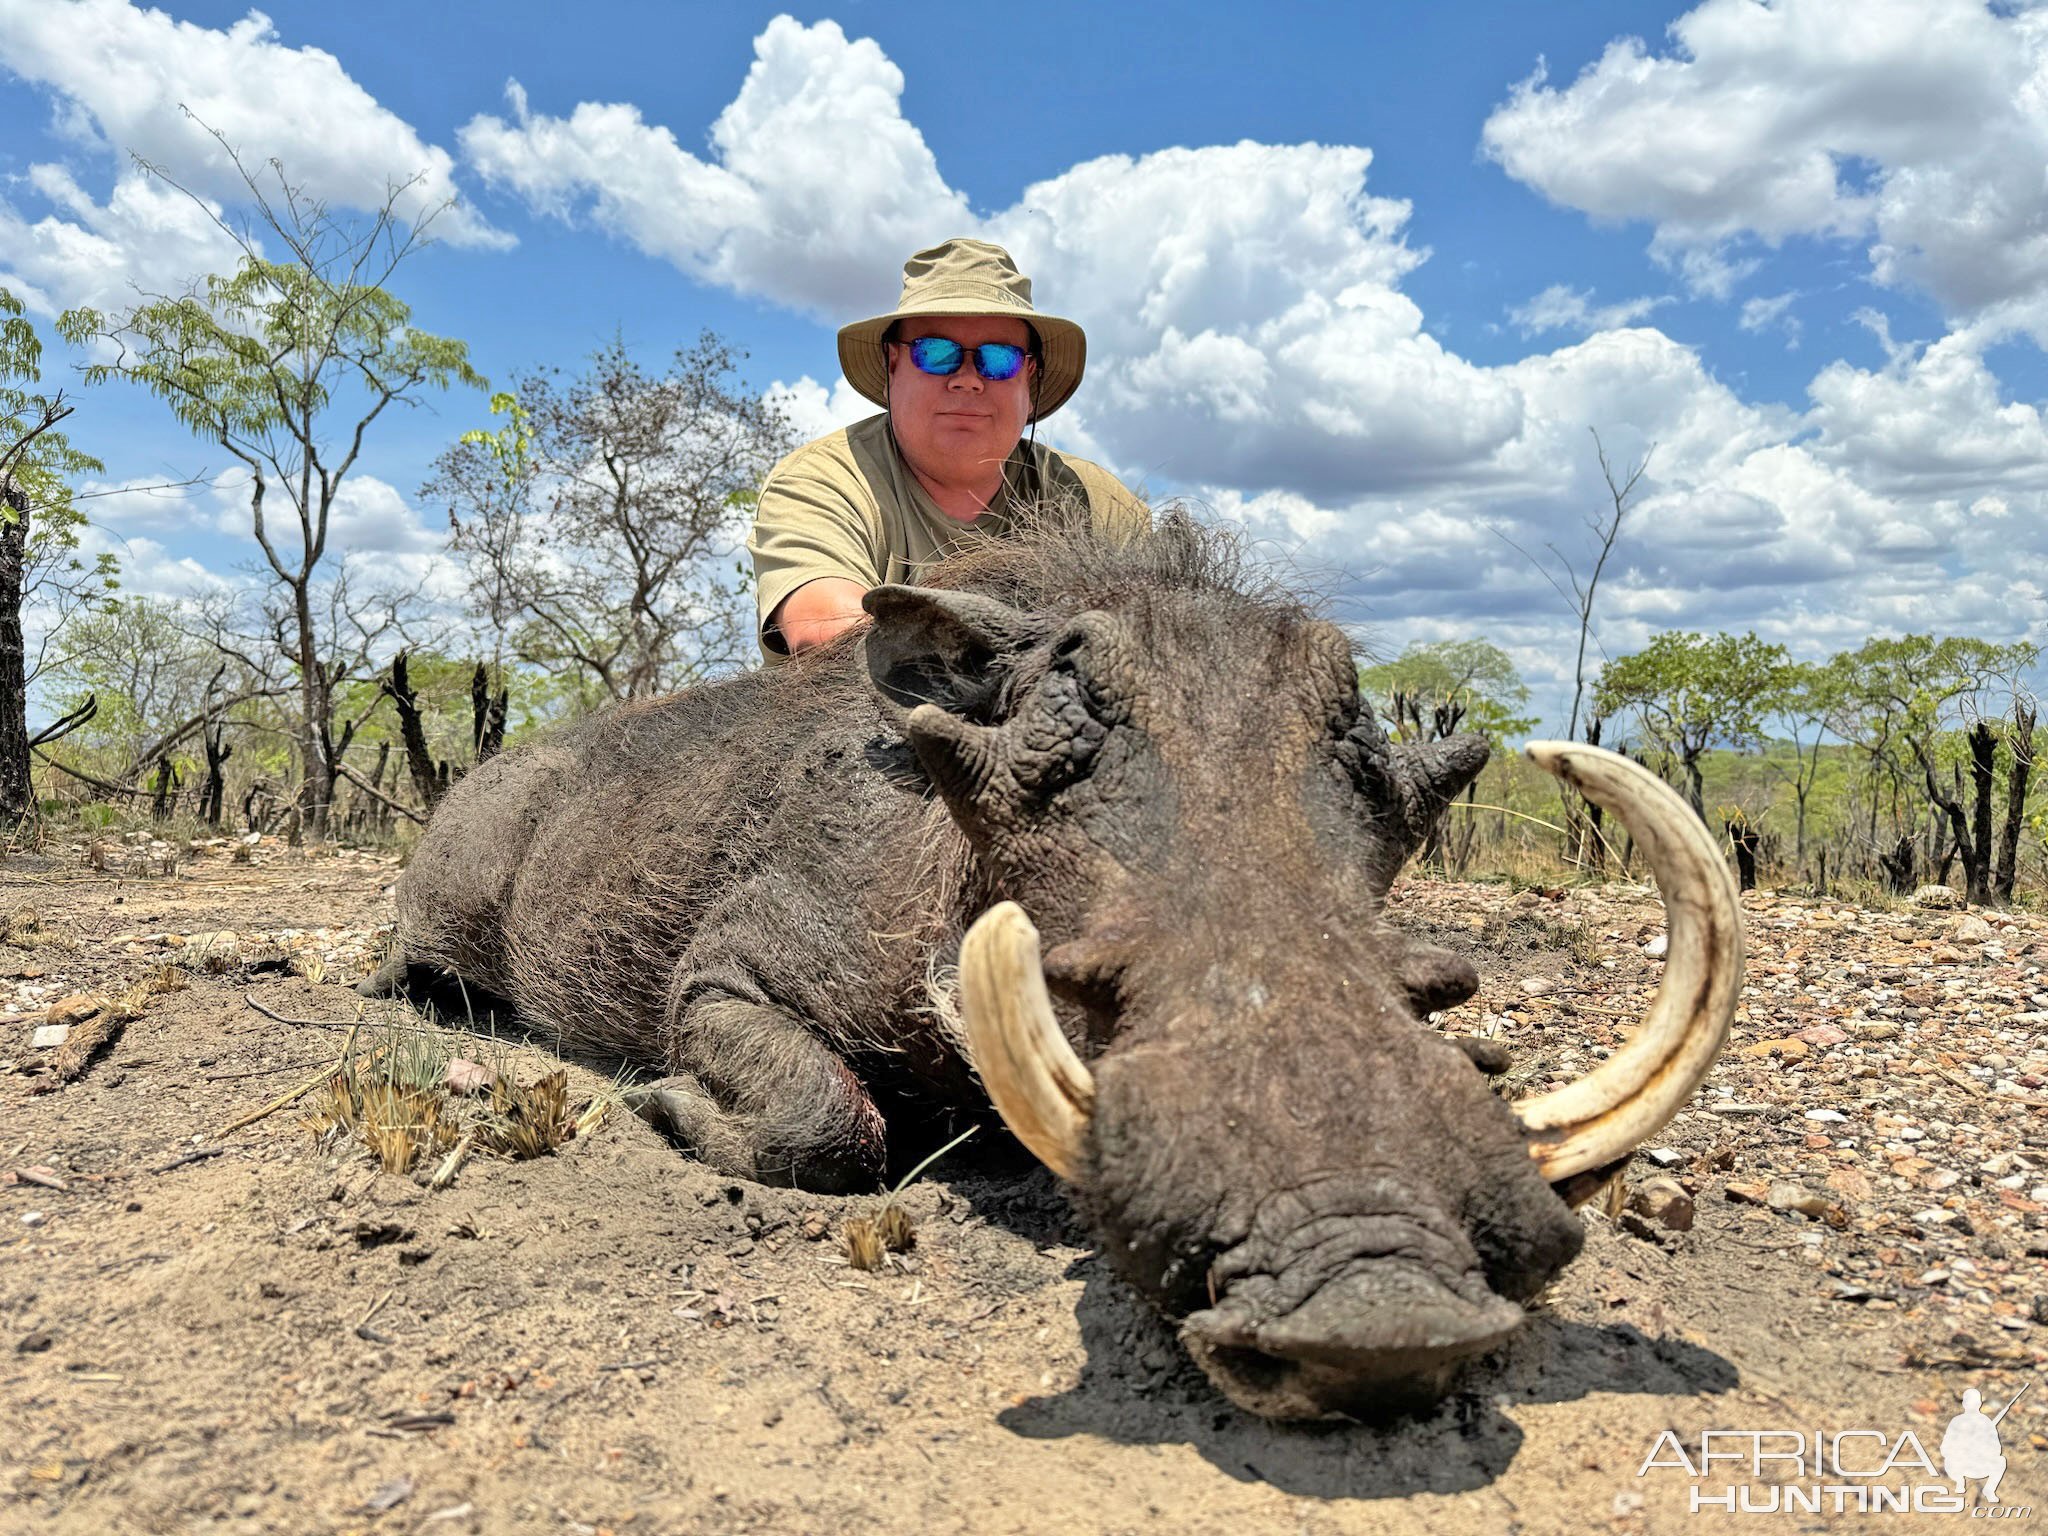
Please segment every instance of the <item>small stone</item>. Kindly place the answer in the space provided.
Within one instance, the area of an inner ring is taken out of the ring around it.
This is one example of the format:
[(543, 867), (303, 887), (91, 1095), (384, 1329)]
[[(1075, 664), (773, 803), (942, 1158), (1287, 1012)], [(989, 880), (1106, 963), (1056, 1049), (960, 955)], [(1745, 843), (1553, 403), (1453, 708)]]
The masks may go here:
[(1951, 1277), (1951, 1271), (1941, 1268), (1935, 1268), (1926, 1271), (1917, 1277), (1917, 1283), (1926, 1286), (1938, 1286), (1945, 1285)]
[(1520, 990), (1526, 995), (1534, 997), (1548, 995), (1556, 989), (1556, 983), (1553, 979), (1542, 976), (1529, 976), (1521, 979), (1519, 983)]
[(1917, 1142), (1925, 1139), (1926, 1132), (1918, 1127), (1906, 1126), (1898, 1132), (1898, 1139), (1908, 1142)]
[(1911, 1219), (1917, 1224), (1923, 1226), (1936, 1226), (1953, 1225), (1957, 1219), (1955, 1213), (1936, 1207), (1914, 1213)]
[(1831, 1282), (1831, 1299), (1854, 1303), (1864, 1303), (1873, 1299), (1873, 1293), (1866, 1288), (1853, 1282), (1838, 1278)]
[(68, 1037), (71, 1028), (70, 1024), (43, 1024), (35, 1029), (32, 1040), (32, 1047), (39, 1049), (49, 1049), (62, 1046)]
[(375, 1513), (386, 1512), (410, 1498), (414, 1490), (414, 1483), (410, 1478), (401, 1476), (379, 1486), (362, 1505), (364, 1510)]
[(459, 1096), (472, 1096), (487, 1091), (496, 1080), (497, 1074), (485, 1064), (471, 1059), (458, 1057), (450, 1060), (444, 1074), (443, 1085), (450, 1093)]
[(1672, 1148), (1662, 1147), (1647, 1150), (1643, 1155), (1658, 1168), (1668, 1168), (1676, 1166), (1685, 1161), (1683, 1154)]
[(1873, 1194), (1873, 1188), (1867, 1175), (1859, 1169), (1851, 1167), (1833, 1169), (1826, 1177), (1826, 1186), (1838, 1196), (1855, 1200), (1869, 1200)]
[(1796, 1213), (1813, 1220), (1824, 1219), (1831, 1208), (1831, 1203), (1823, 1196), (1790, 1182), (1779, 1182), (1771, 1185), (1766, 1202), (1771, 1209)]
[(28, 1333), (18, 1340), (15, 1346), (17, 1353), (28, 1354), (45, 1352), (51, 1348), (54, 1342), (53, 1334), (39, 1330)]
[(1691, 1195), (1676, 1181), (1668, 1177), (1659, 1176), (1648, 1179), (1630, 1193), (1627, 1203), (1628, 1210), (1667, 1230), (1681, 1232), (1692, 1230), (1695, 1217), (1695, 1204)]
[(1966, 943), (1982, 943), (1990, 941), (1995, 937), (1995, 931), (1989, 922), (1974, 914), (1966, 914), (1958, 920), (1952, 931), (1952, 936), (1956, 941)]
[(1803, 1118), (1809, 1121), (1828, 1123), (1846, 1123), (1847, 1117), (1839, 1111), (1821, 1108), (1805, 1110)]
[(1813, 1047), (1827, 1047), (1843, 1043), (1850, 1038), (1846, 1031), (1834, 1024), (1822, 1023), (1811, 1027), (1798, 1033), (1795, 1038)]
[(1641, 946), (1644, 954), (1653, 958), (1663, 957), (1668, 953), (1669, 937), (1667, 933), (1660, 933), (1650, 939)]
[(47, 1219), (45, 1213), (38, 1211), (30, 1211), (23, 1214), (20, 1218), (22, 1224), (31, 1228), (43, 1226)]
[(1787, 1062), (1804, 1061), (1810, 1053), (1810, 1047), (1796, 1038), (1777, 1038), (1757, 1041), (1741, 1048), (1738, 1054), (1749, 1059), (1775, 1058)]

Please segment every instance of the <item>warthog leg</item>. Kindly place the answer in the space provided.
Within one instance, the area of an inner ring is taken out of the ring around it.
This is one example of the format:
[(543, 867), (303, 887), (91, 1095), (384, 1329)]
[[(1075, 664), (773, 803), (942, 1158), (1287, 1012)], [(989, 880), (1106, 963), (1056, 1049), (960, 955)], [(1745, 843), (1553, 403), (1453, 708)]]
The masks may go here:
[(697, 1156), (723, 1172), (760, 1181), (828, 1192), (866, 1190), (877, 1186), (887, 1156), (884, 1120), (860, 1081), (837, 1055), (796, 1018), (772, 1005), (701, 991), (674, 1008), (667, 1045), (671, 1068), (679, 1074), (658, 1085), (672, 1096), (681, 1121), (677, 1136)]
[(754, 1144), (746, 1126), (737, 1118), (723, 1111), (692, 1075), (675, 1075), (627, 1089), (623, 1096), (628, 1108), (699, 1160), (723, 1172), (753, 1178), (755, 1167)]

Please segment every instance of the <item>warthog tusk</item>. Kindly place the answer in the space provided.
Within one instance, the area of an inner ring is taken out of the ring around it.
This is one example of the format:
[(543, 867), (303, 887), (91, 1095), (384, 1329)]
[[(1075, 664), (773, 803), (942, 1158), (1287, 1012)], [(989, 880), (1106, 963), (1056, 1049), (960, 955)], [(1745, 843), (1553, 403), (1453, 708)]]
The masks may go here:
[(1667, 915), (1669, 946), (1664, 973), (1643, 1024), (1622, 1049), (1585, 1076), (1559, 1089), (1513, 1105), (1531, 1139), (1531, 1151), (1543, 1176), (1554, 1183), (1623, 1159), (1676, 1114), (1698, 1087), (1725, 1043), (1743, 978), (1743, 940), (1738, 893), (1716, 843), (1686, 803), (1666, 784), (1633, 761), (1605, 750), (1570, 742), (1541, 741), (1524, 748), (1533, 761), (1618, 817), (1649, 859)]
[(970, 1057), (1004, 1123), (1030, 1151), (1062, 1178), (1074, 1182), (1094, 1101), (1093, 1079), (1058, 1027), (1042, 973), (1038, 932), (1017, 903), (1005, 901), (986, 910), (963, 939), (960, 960), (962, 1006)]

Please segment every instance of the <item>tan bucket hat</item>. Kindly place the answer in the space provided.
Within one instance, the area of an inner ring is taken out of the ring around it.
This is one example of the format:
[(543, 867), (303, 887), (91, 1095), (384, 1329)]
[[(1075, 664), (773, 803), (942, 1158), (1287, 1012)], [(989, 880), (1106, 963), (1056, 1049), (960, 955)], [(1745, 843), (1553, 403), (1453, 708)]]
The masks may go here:
[(1030, 283), (1003, 248), (977, 239), (955, 238), (914, 254), (905, 264), (901, 298), (895, 311), (850, 324), (838, 331), (838, 351), (844, 377), (862, 396), (879, 405), (887, 406), (887, 365), (881, 338), (894, 322), (916, 316), (991, 316), (1022, 319), (1037, 332), (1040, 356), (1033, 421), (1049, 416), (1070, 398), (1082, 379), (1087, 348), (1082, 327), (1069, 320), (1033, 310)]

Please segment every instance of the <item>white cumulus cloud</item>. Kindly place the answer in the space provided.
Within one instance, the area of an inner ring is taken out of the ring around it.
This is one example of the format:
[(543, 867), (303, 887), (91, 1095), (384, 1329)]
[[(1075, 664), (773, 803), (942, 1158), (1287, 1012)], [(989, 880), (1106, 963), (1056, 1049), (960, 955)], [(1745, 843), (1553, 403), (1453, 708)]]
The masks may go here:
[[(453, 157), (378, 103), (325, 50), (289, 46), (260, 10), (219, 31), (116, 0), (72, 0), (59, 6), (0, 0), (0, 68), (52, 93), (59, 131), (96, 160), (117, 167), (110, 197), (99, 204), (64, 166), (36, 165), (30, 186), (54, 210), (38, 218), (13, 202), (0, 202), (0, 261), (44, 309), (83, 301), (116, 302), (128, 298), (130, 283), (162, 292), (233, 259), (234, 248), (195, 197), (219, 211), (246, 201), (247, 191), (222, 140), (255, 172), (276, 157), (295, 185), (341, 209), (375, 210), (398, 183), (415, 182), (398, 205), (410, 217), (452, 201), (432, 226), (436, 237), (460, 245), (499, 247), (512, 243), (458, 196)], [(130, 154), (161, 168), (194, 196), (190, 198), (129, 163)]]
[(1803, 237), (1862, 241), (1875, 281), (1926, 290), (1955, 317), (2000, 311), (2048, 336), (2048, 43), (2048, 9), (1955, 0), (1707, 0), (1672, 24), (1670, 51), (1657, 53), (1637, 37), (1618, 39), (1570, 85), (1553, 86), (1542, 69), (1520, 84), (1484, 125), (1483, 147), (1507, 172), (1556, 202), (1606, 220), (1642, 220), (1654, 225), (1653, 250), (1703, 291), (1725, 296), (1757, 263), (1741, 247)]
[(965, 197), (945, 186), (922, 134), (901, 116), (902, 73), (871, 40), (849, 41), (834, 21), (806, 28), (786, 16), (773, 19), (755, 42), (756, 59), (737, 96), (712, 126), (709, 160), (685, 151), (669, 128), (646, 122), (637, 106), (585, 101), (563, 118), (530, 111), (524, 90), (511, 84), (512, 121), (480, 114), (459, 132), (464, 155), (491, 184), (517, 194), (535, 211), (566, 218), (585, 214), (608, 232), (702, 280), (834, 317), (888, 308), (896, 294), (893, 275), (908, 252), (972, 227)]

